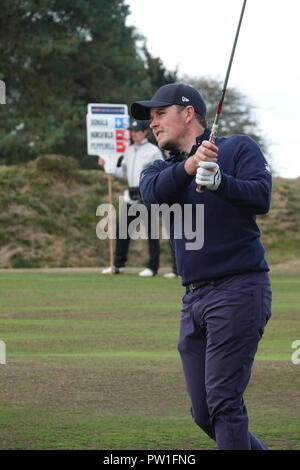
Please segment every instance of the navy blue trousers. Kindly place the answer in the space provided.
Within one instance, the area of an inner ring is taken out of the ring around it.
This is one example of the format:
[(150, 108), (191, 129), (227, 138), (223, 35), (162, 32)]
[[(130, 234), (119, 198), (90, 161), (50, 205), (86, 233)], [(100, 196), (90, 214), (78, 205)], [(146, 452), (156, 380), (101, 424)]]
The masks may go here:
[(195, 423), (213, 439), (220, 450), (265, 450), (266, 448), (248, 429), (248, 417), (243, 395), (250, 378), (252, 365), (259, 341), (263, 334), (265, 326), (271, 315), (271, 291), (268, 273), (257, 272), (232, 276), (223, 280), (215, 281), (184, 296), (178, 347), (181, 357), (187, 388), (191, 401), (191, 410)]
[[(156, 275), (159, 268), (160, 250), (159, 239), (152, 239), (151, 234), (151, 213), (148, 209), (148, 243), (149, 259), (146, 267), (152, 270)], [(127, 261), (127, 257), (130, 243), (131, 239), (127, 231), (126, 239), (119, 239), (119, 224), (117, 227), (117, 234), (115, 255), (114, 264), (116, 268), (124, 267)], [(132, 216), (128, 215), (128, 211), (131, 206), (127, 204), (126, 208), (127, 212), (127, 230), (131, 222), (135, 220), (137, 216)]]

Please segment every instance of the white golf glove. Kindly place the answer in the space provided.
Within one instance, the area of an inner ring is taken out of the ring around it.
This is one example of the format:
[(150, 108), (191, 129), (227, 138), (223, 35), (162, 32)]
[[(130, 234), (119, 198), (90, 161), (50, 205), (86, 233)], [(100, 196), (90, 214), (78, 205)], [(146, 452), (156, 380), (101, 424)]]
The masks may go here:
[[(221, 174), (220, 169), (218, 164), (213, 162), (200, 162), (199, 167), (196, 174), (196, 181), (197, 185), (204, 186), (208, 189), (212, 191), (216, 191), (221, 183)], [(209, 170), (214, 168), (214, 171)]]

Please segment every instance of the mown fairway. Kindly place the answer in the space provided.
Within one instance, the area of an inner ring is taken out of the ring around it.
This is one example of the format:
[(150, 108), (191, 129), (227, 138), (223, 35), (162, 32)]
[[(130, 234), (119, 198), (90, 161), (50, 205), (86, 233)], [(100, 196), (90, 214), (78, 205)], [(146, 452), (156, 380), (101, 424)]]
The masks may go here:
[[(7, 350), (6, 365), (0, 365), (1, 394), (0, 407), (0, 449), (215, 449), (215, 445), (192, 421), (177, 349), (178, 328), (183, 290), (178, 280), (168, 280), (161, 277), (143, 279), (133, 275), (107, 277), (94, 273), (70, 272), (37, 273), (28, 272), (0, 272), (0, 340), (5, 341)], [(251, 381), (245, 397), (250, 417), (250, 428), (273, 449), (300, 449), (300, 410), (299, 406), (300, 366), (291, 362), (292, 342), (300, 338), (300, 277), (273, 276), (273, 315), (267, 327), (257, 355)]]

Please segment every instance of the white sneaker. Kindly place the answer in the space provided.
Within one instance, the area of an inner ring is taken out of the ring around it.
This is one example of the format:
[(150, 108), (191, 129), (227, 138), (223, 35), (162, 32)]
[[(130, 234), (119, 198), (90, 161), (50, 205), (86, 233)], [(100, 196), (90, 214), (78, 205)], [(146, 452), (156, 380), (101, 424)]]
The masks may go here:
[(171, 279), (174, 278), (177, 278), (177, 276), (174, 272), (170, 272), (165, 274), (162, 276), (165, 278)]
[(102, 270), (102, 274), (123, 274), (125, 272), (125, 268), (123, 267), (118, 268), (109, 266), (111, 267), (105, 268)]
[(144, 277), (151, 277), (155, 276), (155, 274), (151, 269), (147, 268), (146, 268), (140, 272), (139, 275), (139, 276)]

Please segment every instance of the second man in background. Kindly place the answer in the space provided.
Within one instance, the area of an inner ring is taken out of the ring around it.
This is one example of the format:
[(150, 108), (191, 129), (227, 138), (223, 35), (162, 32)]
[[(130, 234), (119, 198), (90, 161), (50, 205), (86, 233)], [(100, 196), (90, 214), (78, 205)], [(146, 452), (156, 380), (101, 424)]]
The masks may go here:
[[(124, 199), (127, 206), (127, 229), (130, 224), (137, 216), (128, 215), (129, 208), (134, 204), (141, 203), (141, 199), (138, 187), (141, 172), (156, 160), (163, 160), (162, 154), (158, 147), (154, 145), (147, 140), (148, 128), (147, 122), (135, 120), (131, 122), (130, 129), (131, 138), (133, 142), (125, 152), (123, 157), (120, 158), (114, 175), (118, 178), (126, 178), (128, 182), (128, 188), (124, 192)], [(151, 219), (149, 210), (148, 215), (148, 230), (149, 260), (146, 267), (138, 274), (143, 277), (150, 277), (156, 275), (159, 267), (159, 256), (160, 252), (158, 239), (151, 239)], [(130, 237), (128, 233), (126, 239), (119, 238), (117, 230), (116, 250), (115, 251), (114, 267), (110, 267), (103, 269), (102, 274), (115, 274), (124, 273), (130, 241)], [(99, 166), (104, 166), (105, 162), (100, 156), (98, 162)]]

